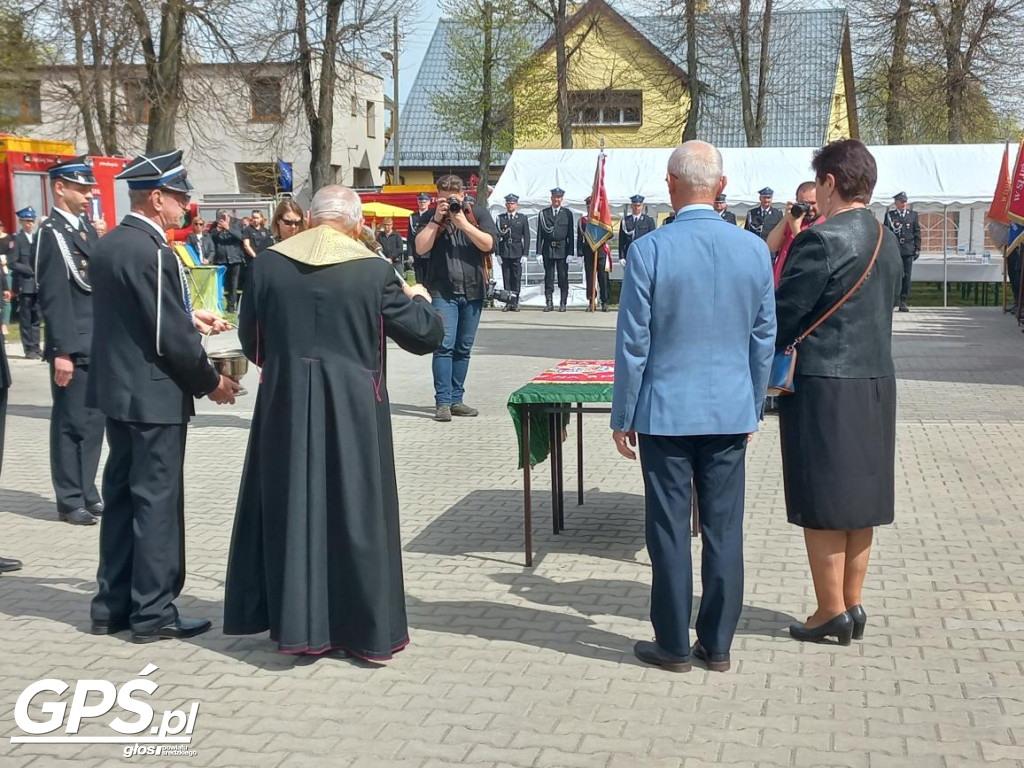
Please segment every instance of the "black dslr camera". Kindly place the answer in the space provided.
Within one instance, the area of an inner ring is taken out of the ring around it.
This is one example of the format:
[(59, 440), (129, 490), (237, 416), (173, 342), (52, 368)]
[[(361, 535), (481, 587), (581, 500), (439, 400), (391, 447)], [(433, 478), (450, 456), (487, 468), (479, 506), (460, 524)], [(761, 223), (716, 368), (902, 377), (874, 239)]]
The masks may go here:
[(450, 215), (455, 215), (461, 212), (466, 212), (468, 209), (468, 205), (466, 205), (456, 197), (452, 196), (447, 199)]
[(496, 280), (489, 280), (485, 289), (485, 300), (491, 300), (504, 304), (508, 304), (518, 300), (518, 294), (502, 289), (496, 289)]
[(795, 218), (799, 218), (810, 213), (811, 207), (811, 203), (801, 202), (796, 202), (791, 207), (791, 215)]

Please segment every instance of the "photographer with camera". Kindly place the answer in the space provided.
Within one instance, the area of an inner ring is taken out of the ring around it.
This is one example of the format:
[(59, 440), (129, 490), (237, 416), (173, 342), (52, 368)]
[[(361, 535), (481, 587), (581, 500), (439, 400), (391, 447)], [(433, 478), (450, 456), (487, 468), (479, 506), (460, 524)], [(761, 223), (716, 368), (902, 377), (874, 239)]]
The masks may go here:
[(816, 199), (815, 181), (805, 181), (798, 186), (795, 197), (797, 201), (788, 203), (782, 219), (767, 235), (766, 243), (770, 251), (776, 255), (773, 267), (775, 287), (778, 287), (786, 260), (793, 241), (801, 231), (819, 222)]
[(484, 300), (489, 292), (486, 260), (497, 244), (497, 231), (486, 206), (467, 202), (461, 178), (447, 174), (437, 180), (437, 204), (432, 215), (415, 236), (416, 253), (426, 261), (426, 281), (434, 308), (441, 313), (444, 324), (444, 339), (440, 348), (434, 353), (432, 366), (435, 392), (435, 421), (450, 422), (453, 416), (474, 417), (479, 412), (463, 403), (466, 374)]

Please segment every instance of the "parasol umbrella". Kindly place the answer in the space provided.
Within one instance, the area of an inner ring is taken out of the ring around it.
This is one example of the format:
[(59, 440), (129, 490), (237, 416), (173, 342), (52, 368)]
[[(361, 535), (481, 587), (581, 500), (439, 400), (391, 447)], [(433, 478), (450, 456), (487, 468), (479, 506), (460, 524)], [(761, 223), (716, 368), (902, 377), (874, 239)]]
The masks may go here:
[(378, 218), (391, 217), (395, 218), (412, 215), (413, 211), (401, 207), (375, 201), (362, 204), (362, 209), (365, 217)]

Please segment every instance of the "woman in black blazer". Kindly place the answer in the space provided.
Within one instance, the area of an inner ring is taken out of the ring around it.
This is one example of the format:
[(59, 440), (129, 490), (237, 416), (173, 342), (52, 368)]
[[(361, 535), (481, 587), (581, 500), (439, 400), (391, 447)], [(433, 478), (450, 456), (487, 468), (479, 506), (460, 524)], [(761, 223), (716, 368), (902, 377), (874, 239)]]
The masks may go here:
[(777, 348), (782, 350), (835, 306), (865, 274), (877, 249), (875, 261), (860, 287), (799, 346), (794, 392), (779, 398), (780, 432), (788, 521), (802, 527), (818, 606), (806, 622), (789, 628), (794, 639), (819, 641), (833, 635), (844, 645), (863, 635), (866, 618), (861, 599), (875, 526), (893, 523), (896, 404), (895, 374), (891, 351), (892, 310), (899, 298), (902, 270), (898, 243), (867, 208), (878, 175), (874, 159), (860, 140), (836, 140), (818, 151), (813, 160), (818, 208), (826, 220), (800, 233), (793, 242), (776, 292)]

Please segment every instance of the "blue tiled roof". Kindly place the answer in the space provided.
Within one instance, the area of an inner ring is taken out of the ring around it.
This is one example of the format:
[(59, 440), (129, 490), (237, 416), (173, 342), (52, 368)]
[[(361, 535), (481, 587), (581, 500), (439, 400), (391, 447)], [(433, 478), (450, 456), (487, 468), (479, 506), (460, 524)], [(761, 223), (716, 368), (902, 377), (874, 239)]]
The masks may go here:
[[(764, 146), (820, 146), (826, 139), (846, 20), (845, 9), (825, 9), (821, 10), (777, 12), (773, 17), (769, 53), (768, 99)], [(475, 167), (478, 163), (477, 148), (457, 138), (433, 108), (434, 95), (449, 86), (447, 55), (450, 36), (467, 34), (466, 24), (440, 19), (399, 119), (399, 132), (402, 167), (427, 167), (437, 169)], [(722, 147), (747, 146), (743, 123), (737, 62), (726, 40), (702, 33), (698, 53), (704, 94), (699, 119), (698, 137)], [(685, 72), (687, 55), (685, 41), (679, 40), (681, 26), (676, 19), (665, 16), (626, 16), (627, 21)], [(549, 37), (545, 24), (527, 36), (539, 48)], [(751, 40), (750, 58), (756, 68), (760, 49), (759, 40)], [(390, 141), (381, 164), (385, 168), (394, 164)], [(498, 166), (507, 161), (507, 155), (496, 158)]]

